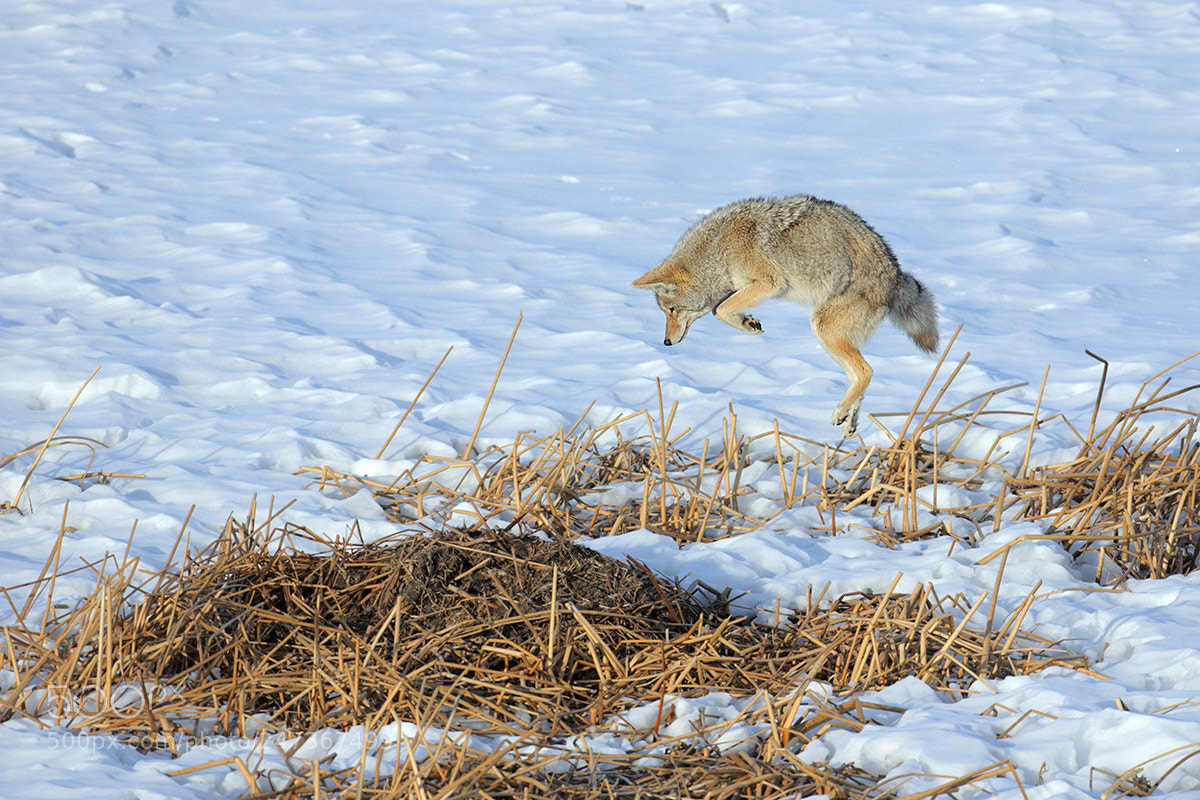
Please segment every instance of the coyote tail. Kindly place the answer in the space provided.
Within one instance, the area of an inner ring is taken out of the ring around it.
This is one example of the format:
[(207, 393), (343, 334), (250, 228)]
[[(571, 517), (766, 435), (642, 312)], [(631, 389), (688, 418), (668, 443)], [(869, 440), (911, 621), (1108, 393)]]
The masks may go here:
[(927, 353), (932, 353), (937, 350), (939, 337), (937, 326), (937, 306), (932, 294), (928, 289), (910, 274), (901, 272), (889, 304), (888, 315), (891, 322), (908, 336), (919, 348)]

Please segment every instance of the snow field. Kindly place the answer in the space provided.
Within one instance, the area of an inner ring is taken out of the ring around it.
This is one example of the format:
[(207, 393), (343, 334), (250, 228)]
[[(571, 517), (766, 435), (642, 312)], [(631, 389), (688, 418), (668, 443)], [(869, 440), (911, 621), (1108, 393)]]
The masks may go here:
[[(590, 425), (656, 405), (659, 385), (690, 450), (716, 438), (731, 400), (747, 433), (782, 430), (833, 441), (828, 419), (845, 379), (807, 330), (806, 310), (780, 303), (761, 306), (762, 338), (700, 320), (680, 348), (661, 349), (662, 318), (649, 295), (629, 287), (703, 212), (743, 196), (807, 192), (842, 202), (864, 215), (940, 300), (944, 334), (964, 325), (951, 359), (971, 353), (944, 404), (1025, 380), (996, 403), (1031, 413), (1046, 364), (1052, 365), (1041, 404), (1077, 426), (1090, 418), (1102, 367), (1084, 349), (1110, 360), (1101, 417), (1128, 405), (1146, 378), (1197, 349), (1195, 258), (1200, 239), (1199, 9), (1194, 2), (862, 3), (597, 2), (458, 0), (430, 5), (209, 0), (28, 0), (0, 9), (0, 332), (0, 459), (45, 439), (88, 374), (101, 367), (59, 432), (99, 442), (49, 448), (24, 492), (20, 512), (0, 516), (0, 586), (36, 580), (65, 522), (62, 563), (78, 566), (130, 548), (149, 569), (161, 568), (185, 519), (192, 546), (211, 542), (229, 514), (292, 501), (287, 520), (335, 535), (355, 527), (370, 539), (396, 530), (368, 496), (323, 496), (296, 470), (309, 465), (394, 475), (423, 453), (458, 453), (469, 439), (518, 313), (525, 317), (478, 436), (479, 448), (573, 424), (591, 402)], [(1100, 797), (1117, 775), (1154, 756), (1144, 773), (1152, 782), (1199, 741), (1200, 591), (1193, 576), (1131, 583), (1124, 592), (1095, 592), (1094, 565), (1073, 563), (1055, 544), (1027, 540), (1010, 547), (996, 613), (1009, 613), (1041, 582), (1026, 625), (1094, 659), (1097, 677), (1058, 670), (996, 682), (957, 704), (908, 682), (883, 691), (884, 702), (908, 709), (858, 733), (831, 731), (804, 756), (895, 775), (919, 772), (958, 776), (1008, 758), (1029, 798)], [(1009, 521), (974, 548), (920, 541), (887, 551), (854, 533), (872, 522), (863, 508), (840, 515), (838, 536), (809, 508), (792, 508), (759, 533), (685, 548), (645, 530), (591, 544), (609, 555), (631, 554), (666, 575), (730, 588), (755, 607), (796, 606), (813, 586), (834, 593), (932, 583), (941, 595), (991, 592), (999, 565), (983, 558), (1040, 527)], [(175, 761), (16, 718), (0, 724), (0, 796), (234, 797), (246, 787), (233, 766), (170, 778), (166, 773), (232, 755), (251, 759), (252, 742), (208, 742)], [(864, 440), (887, 443), (865, 414), (908, 410), (933, 365), (887, 326), (865, 348), (877, 373), (864, 404)], [(1076, 442), (1061, 418), (1038, 430), (1032, 463), (1053, 463)], [(1158, 795), (1200, 798), (1200, 759), (1170, 773)], [(382, 458), (374, 454), (449, 347), (452, 353)], [(362, 731), (314, 741), (312, 754), (357, 759)], [(34, 455), (0, 466), (0, 502), (15, 497)], [(86, 570), (58, 580), (56, 600), (70, 604), (95, 585)], [(1022, 796), (1010, 774), (981, 781), (978, 794)], [(67, 483), (88, 468), (147, 477)], [(1172, 387), (1200, 383), (1194, 360), (1173, 373)], [(698, 698), (676, 700), (677, 720), (699, 720)], [(589, 743), (626, 749), (633, 737), (597, 733)], [(775, 497), (770, 470), (753, 479), (765, 504)], [(710, 700), (707, 713), (732, 714), (742, 699)]]

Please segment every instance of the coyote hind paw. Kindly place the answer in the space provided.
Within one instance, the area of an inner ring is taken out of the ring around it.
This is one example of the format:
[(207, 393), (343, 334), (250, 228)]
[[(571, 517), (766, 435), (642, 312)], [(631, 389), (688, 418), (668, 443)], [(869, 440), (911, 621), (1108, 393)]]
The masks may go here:
[(842, 429), (843, 438), (848, 438), (856, 434), (859, 412), (857, 407), (850, 410), (844, 410), (840, 407), (834, 411), (831, 422), (835, 425), (841, 425)]
[(757, 319), (748, 315), (742, 318), (741, 327), (744, 331), (755, 334), (762, 334), (762, 325)]

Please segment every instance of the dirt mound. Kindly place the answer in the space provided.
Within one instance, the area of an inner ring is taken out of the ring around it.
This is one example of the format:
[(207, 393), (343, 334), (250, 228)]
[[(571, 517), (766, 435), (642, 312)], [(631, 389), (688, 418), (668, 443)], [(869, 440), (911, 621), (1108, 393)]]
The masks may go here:
[[(985, 600), (939, 599), (925, 586), (907, 594), (849, 595), (827, 601), (811, 597), (807, 608), (775, 626), (751, 625), (712, 608), (703, 609), (686, 593), (636, 564), (621, 563), (569, 543), (490, 530), (449, 530), (359, 545), (322, 539), (291, 525), (273, 531), (232, 521), (218, 543), (147, 579), (133, 560), (102, 571), (93, 594), (55, 619), (7, 627), (6, 661), (16, 682), (0, 695), (0, 718), (18, 710), (82, 730), (106, 731), (142, 749), (179, 749), (217, 735), (294, 734), (360, 725), (377, 732), (392, 723), (414, 721), (419, 731), (453, 730), (430, 757), (387, 776), (385, 796), (468, 797), (479, 788), (533, 779), (530, 797), (784, 797), (803, 787), (835, 797), (864, 796), (875, 779), (852, 770), (807, 769), (794, 754), (832, 727), (860, 730), (876, 711), (898, 712), (855, 696), (911, 675), (955, 696), (965, 694), (977, 679), (1031, 673), (1052, 664), (1080, 667), (1082, 660), (1019, 628), (1028, 604), (982, 631), (964, 626)], [(331, 796), (359, 796), (367, 779), (378, 789), (378, 748), (353, 769), (298, 773), (280, 797), (332, 792)], [(680, 738), (673, 698), (713, 694), (753, 699), (733, 719), (699, 717)], [(564, 743), (623, 732), (642, 743), (623, 756), (565, 755), (582, 772), (561, 776)], [(510, 743), (484, 756), (463, 734), (495, 735)], [(719, 743), (734, 727), (748, 736), (731, 762)], [(233, 758), (246, 778), (261, 789), (272, 783)], [(680, 779), (703, 789), (699, 794), (679, 794)]]
[[(581, 546), (565, 542), (486, 531), (475, 533), (447, 530), (426, 538), (414, 538), (390, 548), (396, 569), (398, 595), (426, 629), (442, 629), (465, 622), (497, 621), (497, 612), (528, 614), (548, 609), (552, 602), (561, 606), (634, 618), (643, 617), (648, 629), (664, 632), (687, 620), (694, 621), (700, 612), (689, 596), (669, 584), (653, 579), (650, 574)], [(376, 599), (391, 607), (391, 585)]]
[[(943, 690), (962, 693), (980, 675), (1001, 676), (1077, 660), (1048, 650), (1050, 643), (1017, 630), (1023, 612), (985, 632), (968, 629), (924, 586), (910, 594), (850, 595), (823, 604), (815, 597), (806, 611), (777, 626), (752, 625), (698, 605), (690, 595), (639, 566), (618, 562), (577, 545), (496, 531), (444, 531), (367, 545), (322, 541), (303, 529), (286, 526), (271, 533), (232, 522), (219, 543), (137, 586), (129, 565), (106, 574), (89, 601), (45, 627), (8, 629), (14, 670), (23, 677), (13, 691), (13, 706), (29, 701), (37, 684), (58, 687), (73, 699), (56, 698), (61, 707), (87, 711), (71, 723), (126, 733), (153, 747), (212, 733), (246, 735), (262, 729), (296, 732), (418, 718), (432, 725), (507, 733), (525, 730), (535, 718), (545, 735), (570, 735), (670, 695), (721, 692), (746, 697), (761, 691), (778, 694), (780, 704), (810, 680), (829, 681), (840, 693), (880, 687), (912, 674)], [(972, 613), (959, 598), (949, 598), (961, 613)]]
[[(576, 545), (502, 533), (444, 530), (430, 536), (409, 536), (387, 545), (337, 546), (318, 554), (271, 548), (234, 536), (142, 600), (136, 612), (114, 620), (114, 641), (130, 643), (122, 674), (153, 675), (158, 682), (195, 686), (202, 683), (216, 700), (226, 697), (244, 714), (267, 715), (275, 725), (299, 731), (332, 722), (363, 723), (380, 709), (439, 690), (446, 701), (502, 727), (533, 711), (575, 717), (594, 706), (608, 661), (629, 659), (647, 644), (686, 631), (703, 613), (686, 593), (644, 571)], [(467, 690), (475, 700), (462, 707)]]

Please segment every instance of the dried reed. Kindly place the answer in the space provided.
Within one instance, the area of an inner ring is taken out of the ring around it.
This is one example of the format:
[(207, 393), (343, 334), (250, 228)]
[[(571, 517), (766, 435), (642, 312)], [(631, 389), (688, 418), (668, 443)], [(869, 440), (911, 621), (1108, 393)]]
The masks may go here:
[[(214, 734), (242, 737), (364, 725), (370, 730), (396, 719), (417, 719), (430, 726), (517, 738), (536, 752), (560, 748), (565, 738), (603, 729), (632, 708), (714, 690), (767, 701), (747, 712), (746, 723), (769, 724), (770, 733), (752, 745), (772, 757), (711, 769), (717, 749), (680, 742), (664, 765), (650, 770), (633, 758), (596, 768), (610, 779), (548, 776), (544, 771), (490, 760), (485, 771), (512, 778), (512, 769), (556, 790), (547, 796), (603, 797), (584, 786), (621, 796), (619, 785), (644, 786), (687, 778), (691, 785), (712, 788), (691, 796), (772, 796), (775, 788), (859, 773), (776, 763), (831, 727), (862, 727), (869, 718), (853, 694), (912, 675), (957, 696), (977, 680), (1083, 662), (1019, 628), (1021, 613), (984, 634), (965, 625), (985, 599), (938, 601), (924, 586), (907, 595), (850, 595), (825, 604), (816, 597), (806, 610), (778, 626), (751, 625), (713, 612), (637, 565), (626, 565), (573, 545), (493, 531), (447, 531), (366, 545), (324, 540), (291, 525), (269, 531), (250, 520), (229, 522), (222, 538), (204, 551), (189, 553), (180, 566), (145, 578), (132, 560), (94, 565), (97, 587), (84, 602), (58, 616), (35, 617), (27, 603), (20, 625), (4, 629), (4, 664), (18, 679), (0, 698), (4, 718), (20, 714), (113, 734), (146, 748), (180, 749)], [(387, 782), (419, 781), (429, 796), (455, 797), (469, 789), (474, 755), (458, 752), (451, 782), (427, 762), (408, 764)], [(848, 701), (823, 701), (805, 690), (814, 680), (833, 685)], [(759, 794), (723, 794), (731, 773)]]
[[(727, 592), (712, 590), (704, 602), (634, 562), (623, 565), (569, 542), (647, 528), (686, 543), (742, 534), (772, 522), (744, 510), (746, 495), (775, 492), (778, 508), (813, 504), (838, 533), (837, 514), (861, 506), (872, 509), (881, 546), (952, 533), (947, 518), (970, 520), (979, 536), (1005, 514), (1047, 521), (1045, 538), (1119, 569), (1119, 577), (1155, 577), (1194, 569), (1199, 526), (1197, 414), (1168, 404), (1184, 392), (1149, 386), (1109, 424), (1097, 427), (1099, 400), (1076, 460), (1029, 468), (1043, 391), (1032, 414), (989, 408), (1011, 385), (938, 409), (967, 358), (963, 357), (927, 403), (938, 369), (887, 445), (828, 445), (772, 430), (747, 436), (731, 406), (719, 439), (695, 454), (680, 447), (673, 403), (595, 427), (575, 426), (452, 458), (425, 456), (389, 482), (312, 467), (318, 488), (349, 493), (368, 487), (396, 522), (423, 533), (365, 545), (329, 540), (279, 521), (283, 510), (228, 523), (217, 543), (148, 578), (128, 556), (86, 566), (97, 574), (94, 592), (73, 607), (54, 615), (54, 581), (61, 572), (56, 547), (36, 583), (3, 590), (20, 622), (3, 630), (0, 665), (17, 677), (0, 696), (0, 719), (22, 715), (120, 735), (144, 747), (177, 750), (214, 733), (250, 736), (419, 720), (423, 730), (469, 730), (510, 742), (483, 753), (446, 738), (427, 758), (408, 755), (383, 775), (366, 752), (354, 770), (293, 763), (283, 788), (244, 759), (204, 766), (238, 770), (261, 796), (568, 797), (779, 797), (819, 791), (838, 798), (894, 796), (896, 788), (855, 770), (801, 763), (794, 753), (833, 727), (861, 729), (873, 711), (857, 694), (912, 675), (955, 697), (976, 683), (1058, 664), (1082, 669), (1083, 661), (1020, 629), (1033, 594), (1006, 619), (995, 619), (996, 597), (938, 599), (927, 586), (902, 594), (810, 597), (805, 609), (770, 627), (729, 617)], [(712, 691), (763, 698), (739, 719), (761, 732), (735, 756), (713, 745), (726, 724), (665, 746), (657, 727), (642, 734), (655, 750), (614, 757), (579, 752), (563, 761), (563, 741), (609, 727), (633, 708)], [(943, 784), (946, 791), (1015, 770), (1005, 762)], [(974, 493), (974, 505), (938, 507), (938, 485)], [(959, 453), (966, 435), (993, 443), (983, 456)], [(648, 433), (630, 437), (623, 430), (636, 419)], [(1150, 415), (1174, 421), (1157, 436)], [(812, 691), (818, 681), (835, 694)]]
[[(1104, 580), (1107, 566), (1110, 580), (1151, 579), (1193, 572), (1200, 556), (1200, 441), (1196, 437), (1200, 414), (1170, 404), (1197, 386), (1166, 392), (1169, 378), (1152, 387), (1166, 370), (1145, 381), (1131, 404), (1098, 431), (1094, 412), (1087, 437), (1081, 436), (1079, 453), (1072, 461), (1035, 468), (1009, 482), (1009, 489), (1020, 503), (1020, 517), (1046, 521), (1050, 533), (1058, 536), (1074, 554), (1093, 559), (1098, 583)], [(1103, 390), (1103, 380), (1097, 394), (1097, 410)]]

